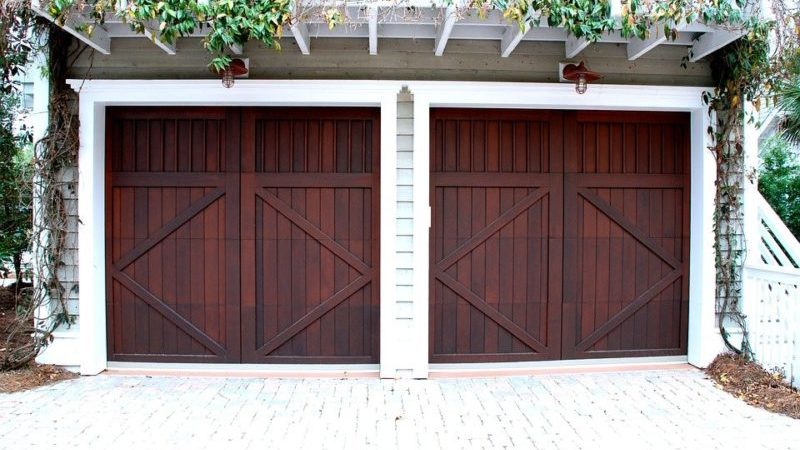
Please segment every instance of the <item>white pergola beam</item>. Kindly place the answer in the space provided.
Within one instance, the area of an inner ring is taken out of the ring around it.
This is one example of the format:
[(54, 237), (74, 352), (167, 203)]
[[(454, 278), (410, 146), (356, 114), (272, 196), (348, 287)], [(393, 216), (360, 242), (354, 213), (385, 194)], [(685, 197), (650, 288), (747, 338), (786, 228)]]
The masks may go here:
[(310, 41), (308, 29), (307, 25), (304, 23), (296, 23), (291, 26), (291, 30), (293, 34), (298, 46), (300, 50), (303, 55), (310, 55)]
[(501, 49), (501, 57), (508, 57), (522, 40), (527, 33), (528, 28), (527, 26), (523, 29), (517, 25), (512, 25), (505, 31), (502, 37), (500, 51)]
[[(95, 25), (90, 36), (76, 29), (85, 24), (81, 15), (77, 13), (73, 13), (68, 16), (61, 28), (95, 50), (105, 55), (110, 55), (111, 39), (107, 31), (99, 25)], [(31, 5), (31, 9), (38, 14), (54, 23), (56, 22), (54, 17), (49, 14), (45, 9), (41, 7), (39, 0), (32, 0)]]
[(584, 38), (577, 38), (570, 35), (567, 39), (565, 43), (565, 54), (567, 59), (573, 58), (576, 56), (592, 43)]
[(154, 33), (148, 29), (145, 29), (144, 34), (147, 38), (151, 40), (154, 44), (165, 52), (169, 55), (176, 55), (176, 48), (174, 44), (169, 44), (160, 40), (160, 36), (158, 34)]
[(228, 47), (231, 52), (235, 55), (242, 55), (243, 53), (243, 49), (241, 45), (235, 44), (233, 44)]
[(695, 42), (690, 51), (690, 61), (695, 62), (731, 43), (743, 35), (743, 31), (720, 31), (708, 32), (700, 36)]
[(436, 34), (434, 52), (436, 56), (442, 56), (454, 26), (457, 20), (457, 11), (454, 5), (449, 5), (445, 11), (444, 21), (439, 25)]
[(621, 18), (622, 16), (622, 4), (623, 0), (611, 0), (610, 3), (610, 16), (613, 18)]
[(370, 7), (368, 11), (369, 45), (369, 51), (370, 55), (377, 55), (378, 51), (378, 7)]
[(628, 60), (633, 61), (665, 42), (667, 38), (663, 31), (654, 27), (650, 32), (650, 37), (644, 40), (637, 38), (632, 38), (631, 42), (627, 45), (627, 52)]
[[(649, 31), (649, 37), (643, 40), (638, 38), (632, 38), (627, 47), (628, 60), (632, 61), (637, 59), (658, 46), (667, 42), (668, 38), (667, 34), (664, 31), (663, 26), (655, 25)], [(686, 24), (683, 23), (676, 26), (675, 28), (678, 32), (682, 31), (686, 28)]]

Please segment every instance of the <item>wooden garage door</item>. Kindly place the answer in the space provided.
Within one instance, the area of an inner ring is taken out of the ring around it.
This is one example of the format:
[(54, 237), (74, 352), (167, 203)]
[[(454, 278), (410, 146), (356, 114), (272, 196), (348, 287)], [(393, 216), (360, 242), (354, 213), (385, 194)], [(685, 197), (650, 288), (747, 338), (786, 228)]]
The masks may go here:
[(431, 231), (430, 356), (432, 362), (475, 362), (685, 354), (688, 286), (688, 123), (685, 115), (629, 113), (437, 109), (431, 112), (431, 201), (434, 216)]
[(108, 359), (123, 361), (230, 362), (375, 362), (378, 357), (378, 113), (374, 110), (343, 109), (108, 108), (107, 247)]

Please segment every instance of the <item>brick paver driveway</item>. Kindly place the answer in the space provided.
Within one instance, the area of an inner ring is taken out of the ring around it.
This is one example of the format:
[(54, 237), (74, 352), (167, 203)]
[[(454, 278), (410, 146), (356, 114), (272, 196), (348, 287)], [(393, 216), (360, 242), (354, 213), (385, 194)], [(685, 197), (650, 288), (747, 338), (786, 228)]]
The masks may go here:
[(107, 375), (77, 379), (23, 393), (0, 394), (0, 445), (9, 448), (139, 448), (149, 450), (168, 448), (250, 448), (273, 449), (296, 448), (448, 448), (638, 448), (649, 450), (658, 448), (725, 449), (800, 448), (800, 422), (751, 407), (719, 390), (697, 370), (658, 371), (473, 379), (386, 381), (374, 379), (316, 379), (188, 378)]

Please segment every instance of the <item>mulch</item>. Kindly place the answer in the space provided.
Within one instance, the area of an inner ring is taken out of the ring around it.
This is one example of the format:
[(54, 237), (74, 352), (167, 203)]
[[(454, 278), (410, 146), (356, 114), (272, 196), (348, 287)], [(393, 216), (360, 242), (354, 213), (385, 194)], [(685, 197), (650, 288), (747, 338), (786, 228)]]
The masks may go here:
[[(41, 365), (33, 362), (24, 367), (19, 369), (7, 371), (0, 371), (0, 393), (8, 393), (26, 390), (68, 379), (77, 377), (77, 375), (56, 366), (48, 365)], [(7, 330), (16, 318), (15, 305), (15, 297), (12, 289), (0, 287), (0, 349), (4, 349), (7, 344)], [(25, 336), (19, 336), (11, 345), (24, 343)]]
[(707, 374), (724, 390), (751, 405), (773, 412), (785, 415), (800, 420), (800, 392), (786, 384), (781, 374), (768, 372), (755, 363), (733, 354), (724, 354), (718, 356), (706, 370)]
[(0, 393), (10, 393), (23, 391), (69, 379), (78, 377), (78, 375), (56, 366), (31, 363), (26, 367), (16, 370), (0, 372)]

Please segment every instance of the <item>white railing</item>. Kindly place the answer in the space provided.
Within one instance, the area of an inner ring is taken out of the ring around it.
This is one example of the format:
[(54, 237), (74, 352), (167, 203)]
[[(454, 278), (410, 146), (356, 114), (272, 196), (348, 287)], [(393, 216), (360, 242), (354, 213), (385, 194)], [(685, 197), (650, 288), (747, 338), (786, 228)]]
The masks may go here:
[(796, 387), (800, 387), (800, 267), (800, 244), (761, 195), (757, 194), (758, 212), (758, 247), (745, 265), (743, 276), (743, 306), (747, 321), (750, 345), (757, 362), (767, 370), (782, 372), (788, 382)]
[(770, 266), (776, 266), (791, 268), (800, 268), (800, 244), (765, 199), (760, 194), (755, 196), (758, 204), (759, 246), (758, 252), (761, 263)]

